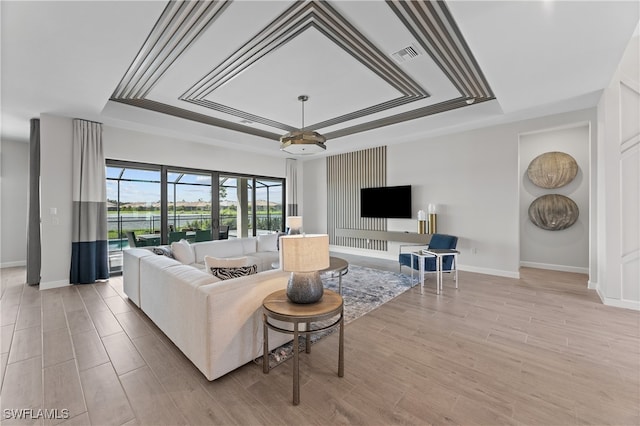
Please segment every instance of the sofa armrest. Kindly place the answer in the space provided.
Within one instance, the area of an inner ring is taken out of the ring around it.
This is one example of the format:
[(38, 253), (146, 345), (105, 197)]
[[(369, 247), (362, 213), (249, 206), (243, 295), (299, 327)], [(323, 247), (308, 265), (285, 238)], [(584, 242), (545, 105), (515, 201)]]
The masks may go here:
[(140, 307), (140, 259), (144, 257), (153, 256), (157, 256), (149, 250), (132, 248), (123, 251), (123, 291), (127, 296), (136, 306)]
[[(201, 286), (196, 290), (202, 294), (197, 300), (201, 305), (197, 310), (207, 310), (207, 332), (203, 334), (209, 341), (205, 343), (208, 350), (207, 365), (204, 370), (199, 366), (209, 380), (213, 380), (263, 354), (262, 302), (265, 297), (275, 291), (285, 289), (290, 274), (279, 270), (271, 270), (261, 273)], [(269, 339), (270, 350), (292, 339), (291, 335), (273, 332)]]

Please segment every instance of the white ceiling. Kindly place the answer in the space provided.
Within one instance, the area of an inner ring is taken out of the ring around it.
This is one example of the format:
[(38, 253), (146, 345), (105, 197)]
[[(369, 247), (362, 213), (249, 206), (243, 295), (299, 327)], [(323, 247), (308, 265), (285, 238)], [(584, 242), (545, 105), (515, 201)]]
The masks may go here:
[[(105, 124), (279, 156), (278, 136), (301, 126), (300, 94), (311, 97), (305, 105), (305, 125), (327, 136), (327, 155), (502, 122), (595, 106), (602, 89), (608, 85), (639, 20), (638, 1), (499, 1), (452, 1), (445, 3), (362, 1), (303, 2), (238, 0), (187, 4), (158, 1), (42, 1), (1, 1), (1, 68), (2, 138), (28, 141), (29, 119), (45, 113), (99, 121)], [(409, 45), (421, 54), (399, 65), (390, 55)], [(421, 18), (432, 12), (431, 20)]]

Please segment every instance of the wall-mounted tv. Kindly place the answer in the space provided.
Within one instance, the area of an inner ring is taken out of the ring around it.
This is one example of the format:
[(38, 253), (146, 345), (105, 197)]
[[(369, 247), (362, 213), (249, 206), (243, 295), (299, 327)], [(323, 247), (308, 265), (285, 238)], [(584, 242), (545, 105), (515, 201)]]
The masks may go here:
[(412, 218), (411, 185), (405, 185), (403, 186), (397, 186), (364, 188), (361, 189), (361, 217), (380, 218)]

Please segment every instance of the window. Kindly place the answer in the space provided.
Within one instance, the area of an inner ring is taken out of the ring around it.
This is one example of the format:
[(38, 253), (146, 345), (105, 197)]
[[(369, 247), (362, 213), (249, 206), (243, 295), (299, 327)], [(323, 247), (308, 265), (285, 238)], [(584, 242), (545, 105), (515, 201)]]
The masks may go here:
[[(190, 173), (169, 170), (167, 176), (168, 232), (189, 232), (188, 240), (195, 241), (195, 230), (211, 230), (212, 214), (212, 196), (211, 173)], [(178, 234), (170, 234), (177, 235), (176, 239), (181, 236)]]
[[(109, 244), (112, 272), (121, 271), (121, 251), (131, 247), (167, 244), (173, 240), (185, 237), (191, 241), (201, 241), (209, 239), (244, 237), (283, 230), (284, 218), (284, 179), (230, 174), (212, 171), (112, 160), (106, 160)], [(114, 260), (120, 255), (120, 261)]]

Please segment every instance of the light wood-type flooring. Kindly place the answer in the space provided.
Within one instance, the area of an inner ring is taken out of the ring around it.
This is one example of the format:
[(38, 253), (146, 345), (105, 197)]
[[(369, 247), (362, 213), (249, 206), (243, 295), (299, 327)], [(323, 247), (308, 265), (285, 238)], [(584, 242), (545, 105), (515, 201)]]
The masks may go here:
[[(121, 276), (104, 283), (41, 291), (24, 285), (24, 268), (2, 269), (1, 356), (2, 388), (1, 392), (2, 424), (135, 425), (213, 425), (217, 424), (322, 425), (351, 424), (376, 425), (406, 424), (519, 425), (638, 425), (640, 421), (640, 312), (603, 306), (594, 291), (587, 290), (585, 275), (522, 268), (520, 280), (464, 272), (460, 272), (460, 289), (455, 291), (451, 277), (445, 277), (444, 294), (436, 296), (434, 278), (429, 278), (423, 296), (417, 286), (345, 327), (345, 377), (337, 377), (337, 332), (312, 346), (311, 354), (301, 354), (301, 405), (292, 406), (292, 360), (263, 375), (260, 365), (250, 363), (213, 382), (209, 382), (122, 292)], [(69, 419), (6, 420), (8, 409), (57, 409), (61, 418), (68, 409)], [(341, 255), (355, 264), (397, 270), (396, 262)]]

